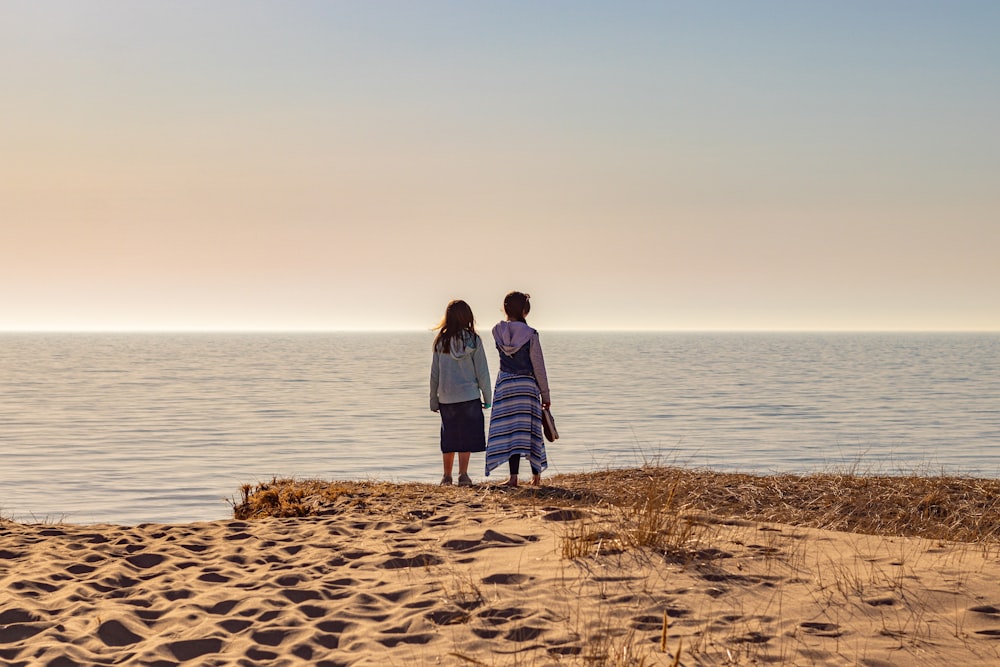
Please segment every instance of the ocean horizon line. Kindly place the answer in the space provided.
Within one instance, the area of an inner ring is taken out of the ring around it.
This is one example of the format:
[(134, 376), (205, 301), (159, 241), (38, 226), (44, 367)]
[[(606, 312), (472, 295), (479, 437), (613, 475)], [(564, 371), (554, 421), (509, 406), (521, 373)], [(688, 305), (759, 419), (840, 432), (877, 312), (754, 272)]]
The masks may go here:
[[(308, 334), (382, 334), (427, 333), (435, 331), (435, 327), (421, 328), (371, 328), (142, 328), (7, 329), (0, 329), (0, 335), (106, 334), (192, 334), (196, 335), (219, 334), (280, 334), (285, 335)], [(549, 333), (576, 333), (591, 334), (614, 333), (673, 334), (853, 334), (1000, 334), (1000, 329), (910, 329), (874, 328), (870, 329), (854, 328), (798, 328), (673, 328), (582, 328), (542, 327), (543, 331)]]

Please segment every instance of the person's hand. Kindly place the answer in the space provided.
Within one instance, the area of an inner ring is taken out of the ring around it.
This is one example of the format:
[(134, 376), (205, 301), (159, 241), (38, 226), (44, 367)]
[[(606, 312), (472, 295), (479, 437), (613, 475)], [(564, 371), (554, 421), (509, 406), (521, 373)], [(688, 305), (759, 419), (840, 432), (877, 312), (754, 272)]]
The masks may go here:
[(543, 409), (549, 409), (551, 406), (551, 401), (547, 402), (543, 402), (542, 405)]

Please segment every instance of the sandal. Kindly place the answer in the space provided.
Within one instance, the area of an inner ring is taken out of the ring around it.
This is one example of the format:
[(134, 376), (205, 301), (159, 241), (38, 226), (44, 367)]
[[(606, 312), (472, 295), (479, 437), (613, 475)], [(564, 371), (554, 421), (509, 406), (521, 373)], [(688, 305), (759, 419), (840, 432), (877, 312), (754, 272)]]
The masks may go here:
[(443, 476), (441, 480), (440, 485), (444, 486), (447, 485), (452, 485), (453, 483), (452, 478), (453, 477), (445, 475), (447, 476)]
[(472, 486), (472, 481), (469, 475), (463, 473), (459, 475), (458, 486)]

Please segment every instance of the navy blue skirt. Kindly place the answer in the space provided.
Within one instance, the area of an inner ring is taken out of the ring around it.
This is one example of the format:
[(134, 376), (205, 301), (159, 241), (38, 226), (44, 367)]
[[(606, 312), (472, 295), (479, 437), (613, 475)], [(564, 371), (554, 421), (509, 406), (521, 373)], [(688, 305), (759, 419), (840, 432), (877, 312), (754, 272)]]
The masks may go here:
[(479, 399), (458, 403), (448, 404), (440, 403), (439, 408), (442, 423), (441, 430), (440, 444), (442, 452), (481, 452), (486, 450), (485, 425), (482, 404)]

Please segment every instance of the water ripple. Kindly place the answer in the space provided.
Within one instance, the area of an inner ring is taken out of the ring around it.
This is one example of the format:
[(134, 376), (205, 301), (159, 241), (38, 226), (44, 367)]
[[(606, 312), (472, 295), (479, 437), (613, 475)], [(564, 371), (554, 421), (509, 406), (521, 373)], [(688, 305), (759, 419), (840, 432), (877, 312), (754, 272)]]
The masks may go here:
[[(14, 517), (123, 522), (204, 520), (228, 517), (227, 499), (243, 484), (279, 476), (433, 481), (439, 474), (438, 417), (427, 409), (430, 334), (221, 335), (2, 335), (0, 348), (0, 513)], [(580, 334), (542, 333), (562, 439), (549, 448), (552, 473), (663, 462), (739, 470), (807, 472), (839, 467), (886, 472), (924, 470), (1000, 477), (1000, 335)]]

